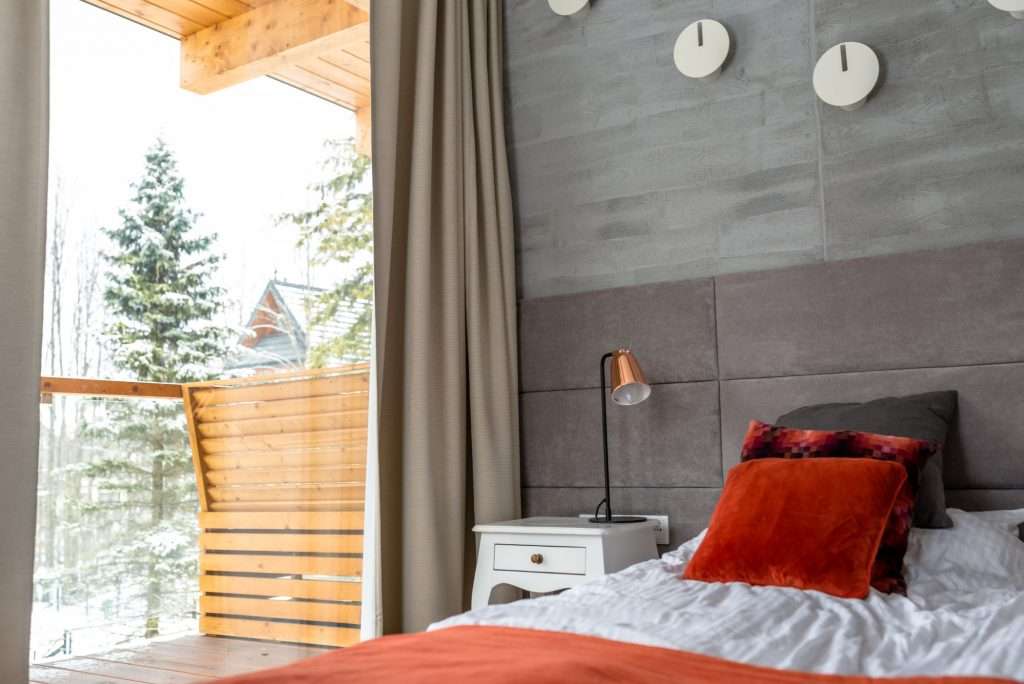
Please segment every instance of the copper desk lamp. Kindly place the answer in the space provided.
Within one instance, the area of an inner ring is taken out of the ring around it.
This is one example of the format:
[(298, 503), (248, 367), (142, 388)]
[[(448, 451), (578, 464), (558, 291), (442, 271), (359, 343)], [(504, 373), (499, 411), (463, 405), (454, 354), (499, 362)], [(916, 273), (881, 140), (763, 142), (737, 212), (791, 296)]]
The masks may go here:
[[(605, 362), (611, 358), (611, 400), (621, 406), (633, 406), (646, 400), (650, 395), (651, 389), (635, 357), (629, 349), (620, 349), (602, 355), (600, 362), (601, 390), (601, 405), (603, 434), (605, 497), (598, 505), (594, 516), (589, 522), (602, 523), (632, 523), (646, 521), (645, 517), (625, 516), (613, 517), (610, 496), (610, 481), (609, 470), (606, 381), (605, 376)], [(603, 517), (599, 515), (603, 504), (605, 511)]]

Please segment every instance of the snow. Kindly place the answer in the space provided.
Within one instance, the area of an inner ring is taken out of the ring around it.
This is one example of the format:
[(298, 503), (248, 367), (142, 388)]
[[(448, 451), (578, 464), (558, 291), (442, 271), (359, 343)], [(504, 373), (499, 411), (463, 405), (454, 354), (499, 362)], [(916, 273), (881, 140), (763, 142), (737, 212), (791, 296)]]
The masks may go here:
[[(148, 640), (141, 638), (145, 628), (145, 619), (138, 617), (128, 617), (120, 619), (108, 619), (100, 607), (106, 602), (112, 601), (114, 596), (100, 594), (88, 605), (64, 605), (59, 608), (44, 602), (35, 602), (32, 608), (30, 655), (32, 663), (65, 658), (74, 655), (92, 654), (127, 646), (137, 646)], [(191, 616), (161, 616), (161, 638), (198, 633), (198, 620)], [(69, 632), (71, 652), (49, 655), (65, 642), (65, 632)], [(134, 613), (142, 613), (140, 605)]]

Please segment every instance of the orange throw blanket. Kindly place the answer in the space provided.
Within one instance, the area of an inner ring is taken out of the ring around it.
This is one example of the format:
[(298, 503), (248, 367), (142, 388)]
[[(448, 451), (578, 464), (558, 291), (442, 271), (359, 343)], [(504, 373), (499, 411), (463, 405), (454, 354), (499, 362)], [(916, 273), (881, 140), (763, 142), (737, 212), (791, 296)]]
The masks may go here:
[(565, 684), (571, 682), (661, 684), (733, 684), (737, 682), (773, 684), (819, 683), (846, 684), (876, 682), (907, 684), (919, 682), (970, 683), (1010, 681), (1001, 679), (962, 677), (923, 677), (875, 679), (867, 677), (810, 674), (752, 666), (703, 655), (566, 633), (500, 627), (464, 626), (423, 633), (385, 637), (280, 668), (222, 680), (217, 684), (418, 684), (435, 683), (456, 684)]

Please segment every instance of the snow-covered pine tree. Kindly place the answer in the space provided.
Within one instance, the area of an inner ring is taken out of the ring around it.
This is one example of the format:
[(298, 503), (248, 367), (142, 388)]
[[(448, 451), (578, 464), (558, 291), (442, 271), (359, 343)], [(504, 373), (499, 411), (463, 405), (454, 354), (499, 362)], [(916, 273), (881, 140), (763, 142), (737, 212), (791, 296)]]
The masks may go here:
[(373, 265), (372, 190), (369, 186), (371, 163), (369, 157), (358, 153), (353, 141), (330, 140), (325, 143), (327, 153), (323, 164), (326, 180), (313, 184), (309, 189), (320, 201), (310, 210), (286, 214), (280, 218), (282, 223), (290, 223), (299, 229), (299, 246), (313, 247), (312, 263), (321, 266), (340, 266), (344, 274), (333, 287), (309, 299), (306, 303), (311, 327), (322, 326), (336, 319), (341, 311), (353, 313), (353, 322), (343, 334), (327, 339), (310, 349), (307, 362), (311, 367), (320, 367), (333, 363), (369, 360), (373, 288)]
[[(212, 323), (221, 306), (223, 290), (213, 284), (215, 269), (221, 257), (212, 252), (216, 236), (195, 234), (197, 215), (186, 206), (183, 181), (169, 146), (158, 140), (147, 152), (144, 175), (132, 187), (135, 193), (128, 208), (120, 210), (120, 225), (104, 230), (114, 248), (104, 255), (110, 267), (103, 296), (111, 323), (105, 331), (113, 364), (126, 377), (141, 381), (177, 383), (207, 379), (215, 362), (225, 357), (227, 330)], [(158, 635), (161, 615), (183, 614), (194, 607), (189, 593), (197, 574), (196, 514), (197, 501), (193, 470), (181, 406), (175, 402), (111, 401), (109, 419), (100, 430), (112, 446), (111, 455), (90, 465), (87, 472), (106, 496), (93, 513), (109, 519), (107, 550), (97, 567), (100, 582), (118, 587), (118, 613), (123, 605), (133, 615), (144, 618), (144, 637)]]

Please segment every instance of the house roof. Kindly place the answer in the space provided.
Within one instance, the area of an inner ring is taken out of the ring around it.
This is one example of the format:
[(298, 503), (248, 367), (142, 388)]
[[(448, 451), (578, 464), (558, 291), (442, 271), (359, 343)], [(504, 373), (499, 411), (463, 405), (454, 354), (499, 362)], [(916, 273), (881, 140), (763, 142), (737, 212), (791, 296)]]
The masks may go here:
[(359, 318), (359, 308), (339, 310), (331, 320), (315, 325), (310, 324), (318, 308), (317, 298), (326, 289), (271, 279), (267, 284), (245, 326), (248, 332), (240, 339), (240, 349), (226, 364), (227, 371), (253, 368), (303, 366), (309, 349), (346, 333)]

